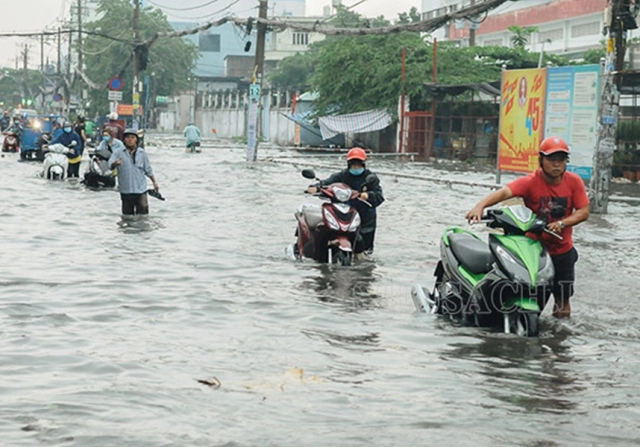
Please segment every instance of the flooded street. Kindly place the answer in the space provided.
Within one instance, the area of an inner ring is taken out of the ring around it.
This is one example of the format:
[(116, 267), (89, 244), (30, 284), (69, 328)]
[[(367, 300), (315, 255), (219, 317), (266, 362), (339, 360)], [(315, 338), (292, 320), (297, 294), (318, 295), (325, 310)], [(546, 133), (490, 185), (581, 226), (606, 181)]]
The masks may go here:
[[(636, 252), (640, 242), (638, 205), (613, 202), (607, 216), (593, 216), (573, 233), (580, 256), (572, 320), (557, 322), (544, 310), (540, 338), (526, 339), (465, 327), (415, 311), (409, 290), (417, 282), (432, 287), (440, 234), (446, 225), (466, 225), (463, 214), (489, 191), (485, 188), (444, 185), (380, 173), (386, 201), (380, 208), (374, 258), (345, 269), (287, 260), (283, 248), (294, 240), (295, 211), (309, 182), (300, 175), (301, 168), (314, 167), (321, 178), (334, 170), (318, 166), (343, 162), (325, 157), (303, 157), (292, 151), (260, 148), (261, 163), (246, 164), (244, 148), (205, 144), (201, 154), (184, 154), (180, 137), (150, 137), (147, 150), (165, 201), (149, 198), (151, 216), (139, 221), (122, 221), (117, 191), (93, 191), (73, 182), (51, 183), (36, 176), (41, 164), (18, 163), (15, 153), (0, 159), (0, 241), (0, 446), (414, 446), (627, 446), (640, 444), (640, 271)], [(443, 171), (419, 164), (376, 158), (368, 165), (372, 170), (491, 183), (493, 174)]]

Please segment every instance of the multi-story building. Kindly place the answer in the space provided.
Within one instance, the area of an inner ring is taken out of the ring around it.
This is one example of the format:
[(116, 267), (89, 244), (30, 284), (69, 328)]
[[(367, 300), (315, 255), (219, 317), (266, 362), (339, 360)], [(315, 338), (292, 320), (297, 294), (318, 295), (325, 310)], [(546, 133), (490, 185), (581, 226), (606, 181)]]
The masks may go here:
[[(475, 45), (485, 46), (494, 45), (511, 46), (511, 38), (514, 34), (507, 30), (510, 25), (517, 25), (522, 27), (535, 26), (539, 30), (530, 36), (527, 47), (532, 51), (545, 51), (578, 58), (588, 49), (599, 48), (601, 44), (605, 8), (608, 3), (604, 0), (521, 0), (517, 2), (508, 2), (474, 21), (452, 23), (435, 33), (434, 36), (440, 39), (459, 41), (462, 45), (468, 45), (471, 27), (475, 32)], [(431, 18), (469, 6), (472, 0), (423, 0), (423, 18)], [(476, 5), (485, 0), (475, 0)]]

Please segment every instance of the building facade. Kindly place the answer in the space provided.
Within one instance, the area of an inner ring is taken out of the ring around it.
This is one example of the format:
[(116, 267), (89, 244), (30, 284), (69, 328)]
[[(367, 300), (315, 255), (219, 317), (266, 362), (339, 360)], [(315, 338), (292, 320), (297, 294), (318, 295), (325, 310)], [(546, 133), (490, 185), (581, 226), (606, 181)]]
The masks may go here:
[[(600, 47), (603, 36), (605, 0), (521, 0), (517, 2), (509, 2), (474, 21), (462, 23), (452, 23), (433, 35), (441, 39), (458, 41), (462, 46), (469, 45), (470, 29), (475, 28), (476, 45), (483, 46), (497, 45), (510, 46), (513, 33), (507, 30), (509, 26), (516, 25), (523, 27), (535, 26), (539, 30), (530, 36), (527, 48), (535, 52), (544, 51), (564, 55), (571, 58), (578, 58), (587, 50)], [(470, 6), (470, 0), (423, 0), (423, 18), (429, 18)], [(476, 4), (484, 0), (475, 0)]]

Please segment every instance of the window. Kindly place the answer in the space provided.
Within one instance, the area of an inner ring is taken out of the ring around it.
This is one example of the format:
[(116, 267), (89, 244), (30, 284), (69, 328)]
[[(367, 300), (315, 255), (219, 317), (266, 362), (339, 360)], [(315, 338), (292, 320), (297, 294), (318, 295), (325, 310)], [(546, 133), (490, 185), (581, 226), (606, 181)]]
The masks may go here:
[(305, 46), (309, 44), (309, 34), (307, 33), (293, 33), (292, 36), (293, 45), (294, 45), (301, 46), (299, 45)]
[(216, 34), (199, 34), (199, 50), (203, 52), (220, 52), (221, 46), (221, 42), (220, 35)]
[(571, 28), (571, 38), (578, 38), (584, 36), (598, 35), (601, 30), (600, 21), (594, 21), (596, 22), (584, 23), (586, 24), (573, 25)]
[(564, 29), (560, 28), (550, 30), (540, 31), (538, 35), (538, 42), (544, 42), (550, 40), (553, 42), (562, 40), (564, 36)]

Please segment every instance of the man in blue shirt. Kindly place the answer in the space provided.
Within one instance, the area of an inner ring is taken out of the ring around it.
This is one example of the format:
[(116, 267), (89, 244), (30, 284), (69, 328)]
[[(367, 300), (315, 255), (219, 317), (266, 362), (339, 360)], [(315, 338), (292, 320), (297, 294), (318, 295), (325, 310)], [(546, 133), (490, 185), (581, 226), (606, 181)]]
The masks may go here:
[[(74, 177), (79, 177), (79, 169), (82, 158), (83, 146), (83, 139), (73, 130), (71, 122), (65, 121), (63, 125), (63, 132), (58, 134), (49, 144), (51, 145), (56, 144), (60, 144), (72, 150), (66, 155), (69, 158), (68, 171), (67, 175), (69, 178)], [(72, 145), (75, 140), (76, 144)]]
[(124, 130), (124, 147), (115, 148), (109, 160), (109, 165), (111, 169), (118, 168), (118, 181), (122, 204), (122, 211), (123, 215), (145, 214), (149, 213), (146, 176), (150, 178), (153, 184), (154, 189), (158, 191), (159, 187), (155, 179), (146, 151), (142, 148), (138, 147), (139, 142), (139, 138), (136, 130), (130, 129)]

